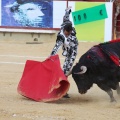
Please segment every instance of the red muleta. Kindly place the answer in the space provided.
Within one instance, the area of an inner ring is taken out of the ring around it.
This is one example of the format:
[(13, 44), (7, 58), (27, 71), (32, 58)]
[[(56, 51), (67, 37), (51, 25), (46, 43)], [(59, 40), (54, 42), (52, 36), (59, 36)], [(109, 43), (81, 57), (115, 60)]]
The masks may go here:
[(67, 81), (67, 77), (64, 74), (60, 66), (60, 63), (59, 56), (57, 55), (53, 56), (51, 56), (51, 57), (42, 62), (37, 61), (27, 60), (25, 66), (22, 77), (18, 85), (17, 89), (18, 93), (26, 97), (36, 101), (41, 101), (45, 102), (54, 101), (59, 99), (65, 95), (69, 89), (70, 85), (68, 79)]

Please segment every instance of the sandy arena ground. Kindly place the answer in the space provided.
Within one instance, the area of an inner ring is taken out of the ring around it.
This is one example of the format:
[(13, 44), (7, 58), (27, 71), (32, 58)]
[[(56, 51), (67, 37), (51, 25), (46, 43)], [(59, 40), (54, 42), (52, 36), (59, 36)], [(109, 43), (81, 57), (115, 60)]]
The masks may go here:
[[(84, 95), (80, 95), (78, 92), (76, 85), (71, 76), (69, 77), (69, 81), (71, 86), (68, 92), (69, 93), (71, 98), (69, 99), (61, 98), (60, 100), (53, 102), (48, 103), (38, 102), (33, 101), (26, 98), (18, 94), (16, 89), (22, 75), (23, 69), (24, 69), (24, 65), (27, 59), (34, 60), (42, 61), (49, 56), (50, 53), (54, 45), (55, 41), (48, 42), (48, 41), (44, 42), (41, 44), (27, 44), (24, 42), (9, 42), (11, 41), (6, 42), (0, 41), (0, 120), (120, 120), (120, 98), (116, 93), (116, 91), (114, 91), (114, 97), (116, 98), (117, 102), (118, 103), (110, 103), (110, 101), (109, 97), (105, 92), (101, 90), (95, 85)], [(81, 42), (80, 41), (79, 46), (78, 54), (76, 62), (77, 62), (79, 57), (92, 46), (98, 43), (87, 43)], [(61, 56), (61, 50), (59, 53), (61, 59), (61, 64), (63, 64), (63, 56)]]

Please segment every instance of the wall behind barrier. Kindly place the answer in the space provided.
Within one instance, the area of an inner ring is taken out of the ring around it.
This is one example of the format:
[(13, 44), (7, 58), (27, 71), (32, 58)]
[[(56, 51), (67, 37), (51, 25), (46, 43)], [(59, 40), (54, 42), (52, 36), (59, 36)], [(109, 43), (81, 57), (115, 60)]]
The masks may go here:
[(102, 42), (111, 40), (112, 38), (112, 19), (113, 3), (111, 2), (69, 2), (68, 5), (71, 6), (72, 6), (72, 11), (74, 11), (71, 16), (71, 20), (72, 19), (76, 29), (77, 33), (77, 37), (79, 40), (86, 41), (98, 41)]
[(40, 28), (60, 28), (60, 26), (62, 23), (64, 12), (67, 5), (67, 1), (63, 1), (43, 0), (0, 0), (0, 26), (15, 27), (23, 27)]
[(40, 29), (44, 28), (48, 28), (52, 29), (56, 28), (60, 28), (61, 25), (63, 20), (63, 17), (65, 13), (66, 6), (72, 6), (72, 13), (70, 16), (71, 21), (72, 21), (75, 28), (76, 28), (77, 36), (78, 40), (85, 41), (101, 41), (99, 42), (107, 41), (111, 39), (112, 39), (112, 14), (113, 4), (110, 2), (92, 2), (74, 1), (60, 0), (62, 1), (44, 0), (0, 0), (0, 29), (3, 27), (26, 28), (30, 28), (28, 29), (35, 28), (40, 28)]

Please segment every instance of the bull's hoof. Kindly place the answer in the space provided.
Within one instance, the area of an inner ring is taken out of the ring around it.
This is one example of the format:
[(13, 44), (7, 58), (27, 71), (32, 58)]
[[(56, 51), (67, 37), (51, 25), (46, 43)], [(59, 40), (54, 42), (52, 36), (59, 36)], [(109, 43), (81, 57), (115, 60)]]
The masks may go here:
[(115, 99), (111, 99), (110, 103), (111, 102), (112, 103), (116, 103), (117, 101)]
[(70, 98), (69, 94), (65, 93), (67, 94), (62, 97), (64, 98)]

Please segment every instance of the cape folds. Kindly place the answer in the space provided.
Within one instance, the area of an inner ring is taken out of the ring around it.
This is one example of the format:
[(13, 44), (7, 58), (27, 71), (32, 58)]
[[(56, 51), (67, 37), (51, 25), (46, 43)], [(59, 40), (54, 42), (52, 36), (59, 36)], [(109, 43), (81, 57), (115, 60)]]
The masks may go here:
[(64, 74), (60, 66), (59, 56), (57, 55), (53, 56), (51, 56), (51, 57), (42, 62), (37, 61), (27, 60), (25, 66), (23, 73), (23, 74), (17, 88), (18, 93), (26, 97), (36, 101), (41, 101), (45, 102), (57, 100), (64, 96), (67, 92), (69, 89), (70, 84), (69, 83), (66, 76)]

